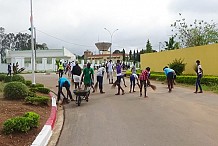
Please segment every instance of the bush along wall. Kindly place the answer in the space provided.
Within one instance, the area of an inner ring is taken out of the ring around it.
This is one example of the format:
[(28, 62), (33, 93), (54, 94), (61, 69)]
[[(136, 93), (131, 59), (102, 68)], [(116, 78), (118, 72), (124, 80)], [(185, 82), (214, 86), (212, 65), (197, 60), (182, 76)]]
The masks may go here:
[(27, 132), (32, 128), (38, 127), (39, 123), (40, 116), (36, 113), (32, 112), (28, 112), (23, 115), (25, 116), (16, 117), (6, 120), (3, 124), (3, 133), (8, 134), (19, 132)]
[[(185, 84), (189, 84), (191, 85), (195, 84), (196, 80), (196, 76), (177, 76), (176, 78), (176, 82)], [(218, 77), (210, 76), (203, 76), (202, 80), (201, 78), (201, 83), (206, 85), (211, 86), (218, 85)], [(155, 74), (151, 74), (150, 79), (156, 80), (158, 81), (162, 81), (166, 80), (166, 76), (165, 75)]]

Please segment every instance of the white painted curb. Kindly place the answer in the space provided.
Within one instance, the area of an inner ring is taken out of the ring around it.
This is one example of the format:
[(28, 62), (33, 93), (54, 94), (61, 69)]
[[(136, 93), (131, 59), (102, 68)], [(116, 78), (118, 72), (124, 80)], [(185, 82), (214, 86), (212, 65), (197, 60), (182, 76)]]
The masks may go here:
[(56, 98), (52, 96), (51, 92), (50, 94), (49, 94), (52, 100), (52, 104), (51, 113), (49, 118), (39, 134), (38, 134), (36, 138), (33, 142), (31, 146), (46, 146), (48, 143), (51, 137), (54, 126), (56, 120), (57, 108), (56, 102)]

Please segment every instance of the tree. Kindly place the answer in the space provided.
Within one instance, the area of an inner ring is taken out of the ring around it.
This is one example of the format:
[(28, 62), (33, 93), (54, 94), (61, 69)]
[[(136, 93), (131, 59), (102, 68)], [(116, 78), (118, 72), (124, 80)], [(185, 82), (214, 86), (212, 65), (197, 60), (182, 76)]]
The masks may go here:
[(145, 52), (148, 53), (152, 53), (153, 51), (152, 52), (152, 47), (150, 42), (148, 38), (148, 40), (146, 44), (146, 48)]
[(140, 55), (138, 51), (138, 50), (137, 48), (136, 57), (136, 61), (140, 61)]
[[(172, 25), (171, 23), (172, 31), (174, 33), (173, 37), (176, 37), (179, 41), (180, 45), (182, 48), (187, 47), (191, 47), (204, 45), (216, 43), (218, 42), (218, 32), (217, 25), (212, 19), (210, 23), (209, 23), (203, 20), (197, 20), (195, 19), (193, 23), (189, 24), (187, 23), (185, 18), (184, 18), (176, 20)], [(180, 14), (179, 14), (180, 16), (182, 15)]]
[(179, 49), (179, 43), (174, 41), (174, 37), (170, 37), (168, 43), (166, 40), (165, 42), (166, 46), (165, 50), (170, 50)]
[(116, 50), (112, 53), (115, 54), (120, 54), (122, 52), (120, 50)]
[(123, 62), (125, 62), (126, 56), (124, 48), (122, 51), (123, 57)]
[(129, 60), (132, 60), (132, 51), (130, 49), (129, 54)]
[(16, 50), (30, 50), (31, 48), (31, 35), (30, 35), (26, 33), (22, 34), (24, 33), (19, 33), (15, 36)]
[(4, 54), (5, 50), (3, 46), (3, 41), (5, 37), (5, 32), (4, 34), (5, 29), (2, 27), (0, 27), (0, 50), (1, 58), (1, 62), (3, 62)]
[(133, 54), (134, 66), (135, 64), (136, 58), (136, 54), (135, 49)]

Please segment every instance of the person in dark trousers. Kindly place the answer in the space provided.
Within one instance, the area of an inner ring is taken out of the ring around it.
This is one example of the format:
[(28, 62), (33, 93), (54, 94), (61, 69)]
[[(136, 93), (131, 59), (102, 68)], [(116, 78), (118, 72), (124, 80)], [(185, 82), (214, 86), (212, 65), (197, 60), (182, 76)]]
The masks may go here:
[(63, 75), (64, 71), (64, 67), (62, 61), (60, 61), (58, 65), (59, 78), (61, 78)]
[(148, 97), (147, 96), (147, 85), (151, 84), (150, 83), (149, 78), (150, 67), (148, 67), (144, 70), (143, 70), (139, 76), (140, 84), (140, 96), (142, 96), (142, 89), (144, 85), (144, 98)]
[(12, 67), (10, 62), (8, 65), (8, 71), (7, 76), (10, 75), (11, 76)]
[(101, 94), (105, 93), (103, 90), (103, 80), (105, 69), (103, 66), (99, 68), (97, 72), (97, 81), (99, 85), (99, 89)]
[(67, 89), (67, 94), (68, 94), (72, 102), (73, 101), (75, 100), (72, 98), (72, 95), (70, 89), (70, 83), (68, 79), (64, 77), (60, 77), (62, 78), (59, 78), (58, 85), (58, 97), (57, 101), (58, 103), (60, 99), (60, 95), (62, 94), (65, 100), (66, 99), (68, 98), (63, 94), (62, 88), (65, 87), (66, 91)]
[[(196, 62), (197, 67), (196, 65), (196, 70), (195, 70), (197, 75), (196, 82), (196, 89), (194, 93), (198, 93), (203, 93), (203, 92), (200, 82), (203, 75), (203, 71), (201, 65), (200, 66), (200, 62), (198, 59)], [(200, 89), (200, 91), (198, 92), (198, 86)]]
[(80, 78), (81, 73), (82, 71), (80, 66), (79, 65), (77, 61), (75, 64), (75, 65), (72, 70), (72, 74), (75, 86), (75, 89), (79, 88)]
[(120, 64), (120, 60), (117, 60), (116, 70), (117, 74), (117, 77), (116, 84), (118, 87), (118, 93), (114, 94), (116, 95), (120, 95), (120, 89), (122, 91), (122, 95), (126, 94), (124, 93), (124, 89), (122, 88), (120, 84), (121, 82), (121, 78), (123, 77), (122, 74), (122, 66)]
[(173, 83), (175, 71), (173, 69), (169, 68), (166, 66), (163, 68), (163, 70), (167, 78), (167, 80), (169, 92), (171, 92), (173, 87)]

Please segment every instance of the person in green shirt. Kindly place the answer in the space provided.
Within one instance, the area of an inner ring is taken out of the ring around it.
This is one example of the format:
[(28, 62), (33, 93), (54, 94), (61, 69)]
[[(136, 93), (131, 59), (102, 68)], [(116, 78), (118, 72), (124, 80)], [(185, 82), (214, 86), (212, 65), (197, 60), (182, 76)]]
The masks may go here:
[(85, 86), (85, 90), (86, 88), (91, 86), (93, 88), (93, 92), (95, 92), (95, 90), (93, 86), (94, 80), (94, 72), (93, 68), (89, 67), (92, 65), (89, 63), (88, 63), (86, 68), (83, 69), (82, 78), (81, 76), (81, 81), (83, 81)]

